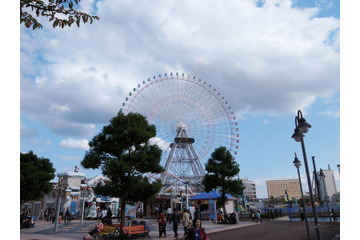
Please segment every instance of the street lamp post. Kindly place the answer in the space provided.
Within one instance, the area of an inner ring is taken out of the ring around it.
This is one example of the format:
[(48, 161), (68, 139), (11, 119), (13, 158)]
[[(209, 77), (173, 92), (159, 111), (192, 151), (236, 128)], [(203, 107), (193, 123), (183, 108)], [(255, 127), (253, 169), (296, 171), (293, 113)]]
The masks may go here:
[(186, 198), (186, 202), (185, 207), (186, 205), (186, 211), (187, 211), (189, 207), (188, 204), (188, 186), (190, 182), (190, 180), (186, 180), (185, 182), (184, 180), (185, 188)]
[(296, 168), (297, 168), (297, 172), (300, 186), (301, 193), (303, 201), (303, 209), (305, 217), (306, 228), (307, 232), (307, 239), (311, 239), (309, 229), (307, 215), (305, 204), (305, 200), (304, 198), (302, 186), (300, 174), (299, 169), (301, 165), (301, 161), (299, 160), (298, 159), (296, 154), (295, 152), (295, 157), (293, 163)]
[(62, 182), (63, 178), (61, 177), (60, 176), (57, 189), (58, 191), (56, 205), (55, 221), (54, 228), (54, 232), (57, 232), (58, 228), (58, 222), (60, 210), (61, 199), (62, 187)]
[(84, 221), (84, 217), (85, 205), (85, 190), (82, 186), (81, 188), (82, 203), (81, 210), (81, 223), (85, 222)]
[(315, 184), (315, 190), (316, 188), (315, 195), (315, 199), (317, 199), (320, 204), (321, 202), (320, 188), (319, 183), (316, 172), (318, 171), (316, 171), (315, 160), (315, 156), (312, 156), (312, 159), (314, 171), (313, 174), (314, 172)]
[(319, 225), (317, 216), (316, 209), (314, 202), (314, 198), (311, 183), (310, 175), (309, 170), (306, 153), (305, 146), (303, 138), (303, 134), (308, 132), (308, 131), (311, 126), (310, 124), (306, 122), (305, 118), (303, 118), (302, 113), (299, 109), (295, 118), (295, 126), (294, 133), (292, 136), (296, 142), (301, 142), (302, 149), (305, 166), (308, 185), (310, 197), (314, 218), (314, 222), (317, 239), (317, 240), (321, 240), (320, 226)]
[(332, 223), (331, 216), (329, 208), (328, 199), (327, 190), (325, 184), (325, 177), (326, 177), (322, 169), (320, 167), (320, 173), (319, 175), (322, 179), (323, 187), (325, 192), (323, 193), (325, 193), (325, 197), (327, 205), (328, 214), (330, 223), (331, 228), (332, 227)]

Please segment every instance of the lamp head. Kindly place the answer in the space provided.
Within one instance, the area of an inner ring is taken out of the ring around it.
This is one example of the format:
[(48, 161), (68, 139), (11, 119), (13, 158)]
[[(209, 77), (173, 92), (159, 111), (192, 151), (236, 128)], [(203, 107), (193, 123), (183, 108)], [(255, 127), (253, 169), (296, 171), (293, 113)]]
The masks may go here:
[(295, 157), (293, 163), (296, 168), (299, 169), (300, 165), (301, 167), (301, 162), (302, 161), (298, 160), (296, 153), (295, 152)]
[(292, 136), (292, 137), (296, 142), (300, 142), (301, 140), (301, 135), (299, 135), (303, 133), (300, 133), (298, 128), (295, 128), (294, 131), (293, 135)]
[(311, 126), (308, 122), (307, 124), (305, 117), (304, 119), (302, 113), (299, 109), (298, 111), (297, 120), (297, 127), (301, 133), (307, 133), (311, 127)]

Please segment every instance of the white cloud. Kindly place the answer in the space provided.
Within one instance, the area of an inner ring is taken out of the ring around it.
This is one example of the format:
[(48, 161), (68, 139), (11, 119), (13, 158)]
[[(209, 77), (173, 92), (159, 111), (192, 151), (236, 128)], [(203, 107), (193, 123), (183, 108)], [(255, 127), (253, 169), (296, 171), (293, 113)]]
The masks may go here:
[(321, 115), (324, 115), (336, 118), (339, 118), (340, 117), (340, 113), (339, 109), (338, 111), (333, 111), (330, 110), (326, 111), (320, 112)]
[(68, 139), (62, 140), (59, 144), (60, 147), (72, 149), (80, 149), (87, 150), (89, 149), (88, 140), (84, 139), (80, 140), (77, 140), (69, 138)]
[(36, 136), (37, 134), (37, 130), (35, 129), (26, 127), (24, 123), (22, 122), (20, 122), (20, 136), (26, 138), (32, 138)]
[(339, 88), (339, 67), (338, 36), (339, 20), (332, 18), (316, 18), (319, 8), (303, 9), (292, 8), (290, 0), (268, 1), (260, 8), (252, 1), (181, 1), (181, 5), (178, 1), (110, 1), (83, 1), (79, 5), (90, 12), (95, 3), (100, 21), (66, 29), (54, 29), (44, 20), (44, 30), (34, 31), (21, 27), (21, 115), (38, 120), (54, 132), (68, 136), (85, 137), (92, 136), (96, 124), (104, 124), (119, 111), (126, 96), (136, 85), (149, 77), (166, 72), (182, 72), (200, 77), (213, 84), (229, 102), (233, 110), (242, 114), (278, 114), (294, 112), (300, 106), (304, 108), (310, 105), (318, 98), (330, 98)]

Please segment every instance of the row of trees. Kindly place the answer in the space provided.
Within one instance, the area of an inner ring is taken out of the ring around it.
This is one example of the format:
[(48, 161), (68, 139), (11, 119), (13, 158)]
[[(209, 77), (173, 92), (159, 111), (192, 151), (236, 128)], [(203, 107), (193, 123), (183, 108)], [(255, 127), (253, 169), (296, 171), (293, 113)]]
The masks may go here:
[[(110, 120), (110, 124), (103, 127), (102, 131), (93, 138), (89, 143), (90, 149), (86, 152), (81, 164), (84, 168), (101, 169), (103, 174), (110, 180), (103, 186), (98, 185), (94, 190), (98, 194), (114, 197), (121, 197), (121, 209), (125, 209), (126, 201), (134, 202), (138, 201), (149, 202), (153, 200), (156, 193), (158, 193), (162, 187), (160, 180), (157, 181), (146, 178), (145, 173), (160, 173), (165, 170), (160, 165), (161, 156), (162, 152), (157, 145), (151, 145), (149, 142), (150, 138), (155, 137), (156, 133), (155, 125), (149, 125), (145, 117), (139, 114), (131, 113), (124, 115), (121, 111), (117, 115)], [(243, 188), (241, 180), (233, 178), (240, 172), (238, 163), (233, 158), (230, 152), (224, 147), (218, 147), (212, 154), (205, 166), (207, 173), (202, 182), (207, 192), (220, 186), (222, 195), (218, 200), (218, 204), (223, 207), (225, 212), (225, 204), (227, 199), (225, 194), (232, 194), (236, 196), (242, 192)], [(40, 195), (48, 193), (51, 189), (51, 184), (48, 182), (55, 177), (52, 165), (48, 159), (40, 159), (39, 159), (31, 152), (28, 154), (21, 154), (21, 166), (23, 169), (23, 163), (38, 166), (39, 170), (30, 169), (21, 174), (21, 202), (38, 199)], [(28, 184), (38, 183), (43, 188), (35, 193), (29, 194), (26, 192), (31, 189)], [(121, 217), (123, 223), (125, 220), (125, 211), (121, 211)], [(29, 178), (33, 172), (38, 172), (38, 176), (33, 176), (30, 180)], [(31, 161), (28, 159), (37, 159), (37, 161)], [(39, 165), (39, 160), (43, 163)], [(26, 175), (29, 179), (24, 179)]]

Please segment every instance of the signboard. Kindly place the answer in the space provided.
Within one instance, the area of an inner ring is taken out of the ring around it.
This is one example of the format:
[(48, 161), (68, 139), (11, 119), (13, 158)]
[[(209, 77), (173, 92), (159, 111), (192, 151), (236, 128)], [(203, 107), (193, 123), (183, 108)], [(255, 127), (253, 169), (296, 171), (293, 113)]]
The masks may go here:
[(212, 219), (215, 223), (216, 224), (217, 224), (216, 209), (216, 202), (213, 200), (209, 200), (209, 219)]
[(76, 211), (76, 202), (74, 202), (72, 201), (70, 205), (70, 209), (69, 209), (71, 213), (75, 213)]
[(136, 218), (136, 210), (135, 206), (130, 205), (126, 205), (125, 210), (125, 216), (131, 217), (132, 218)]

